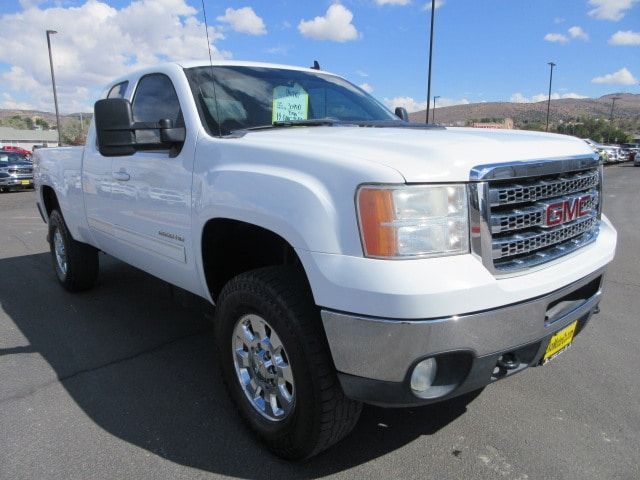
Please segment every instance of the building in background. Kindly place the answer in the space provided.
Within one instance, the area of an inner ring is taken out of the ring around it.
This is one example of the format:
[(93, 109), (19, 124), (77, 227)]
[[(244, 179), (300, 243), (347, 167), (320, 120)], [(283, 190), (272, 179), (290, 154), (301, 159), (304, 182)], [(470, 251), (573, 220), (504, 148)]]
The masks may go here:
[(488, 128), (503, 129), (514, 129), (514, 122), (512, 118), (506, 118), (499, 122), (475, 122), (471, 124), (472, 127), (477, 128), (485, 128), (490, 129)]
[(39, 145), (49, 147), (55, 147), (58, 143), (58, 132), (55, 130), (28, 130), (16, 129), (9, 127), (0, 127), (0, 147), (11, 146), (17, 146), (31, 151), (34, 145)]

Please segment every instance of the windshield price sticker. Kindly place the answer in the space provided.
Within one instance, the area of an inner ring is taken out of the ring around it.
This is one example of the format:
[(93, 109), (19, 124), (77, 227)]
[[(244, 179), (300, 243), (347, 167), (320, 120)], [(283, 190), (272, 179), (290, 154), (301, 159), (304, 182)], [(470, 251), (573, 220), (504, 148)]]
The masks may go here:
[(308, 119), (308, 114), (309, 96), (302, 86), (296, 83), (292, 86), (278, 86), (273, 89), (273, 107), (272, 122), (280, 121), (304, 120)]

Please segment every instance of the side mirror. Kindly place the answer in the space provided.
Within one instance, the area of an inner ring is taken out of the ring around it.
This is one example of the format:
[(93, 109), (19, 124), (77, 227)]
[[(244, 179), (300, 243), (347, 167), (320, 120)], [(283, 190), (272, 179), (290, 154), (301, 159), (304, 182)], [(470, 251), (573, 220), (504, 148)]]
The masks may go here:
[(134, 122), (131, 105), (129, 100), (118, 98), (100, 100), (95, 103), (94, 110), (98, 147), (101, 154), (105, 156), (119, 156), (130, 155), (139, 150), (149, 150), (166, 148), (170, 150), (170, 156), (176, 156), (185, 140), (186, 132), (184, 127), (174, 127), (171, 119), (162, 119), (157, 122)]
[(185, 128), (183, 127), (174, 127), (172, 119), (162, 119), (159, 123), (160, 135), (160, 139), (162, 143), (169, 144), (180, 144), (184, 143), (186, 135)]
[(407, 122), (409, 121), (409, 116), (407, 110), (403, 107), (396, 107), (395, 110), (395, 115), (404, 121)]
[(119, 98), (98, 100), (95, 104), (94, 109), (94, 115), (96, 128), (98, 148), (101, 154), (105, 156), (111, 156), (130, 155), (136, 152), (135, 146), (136, 142), (133, 127), (133, 116), (130, 102), (128, 100)]

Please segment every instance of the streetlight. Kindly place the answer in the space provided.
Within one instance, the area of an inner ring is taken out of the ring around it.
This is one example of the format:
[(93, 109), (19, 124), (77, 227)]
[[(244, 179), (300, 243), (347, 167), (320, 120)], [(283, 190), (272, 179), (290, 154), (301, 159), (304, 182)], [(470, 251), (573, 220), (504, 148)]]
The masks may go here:
[(433, 41), (434, 28), (435, 8), (435, 0), (432, 0), (431, 7), (431, 27), (430, 32), (429, 55), (428, 78), (427, 106), (426, 109), (426, 123), (429, 123), (429, 109), (431, 94), (431, 81), (432, 63)]
[(56, 116), (57, 127), (58, 135), (58, 146), (62, 146), (61, 140), (60, 127), (60, 121), (58, 105), (57, 94), (54, 71), (51, 46), (50, 35), (58, 33), (57, 31), (51, 30), (47, 30), (46, 33), (50, 65), (53, 91)]
[(434, 96), (433, 99), (433, 114), (432, 119), (433, 117), (433, 122), (435, 125), (435, 115), (436, 103), (436, 99), (441, 98), (441, 96)]
[(550, 76), (549, 85), (548, 104), (547, 109), (546, 126), (546, 130), (548, 133), (549, 127), (549, 121), (550, 107), (551, 97), (552, 81), (553, 69), (556, 65), (556, 64), (552, 62), (547, 62), (550, 67)]

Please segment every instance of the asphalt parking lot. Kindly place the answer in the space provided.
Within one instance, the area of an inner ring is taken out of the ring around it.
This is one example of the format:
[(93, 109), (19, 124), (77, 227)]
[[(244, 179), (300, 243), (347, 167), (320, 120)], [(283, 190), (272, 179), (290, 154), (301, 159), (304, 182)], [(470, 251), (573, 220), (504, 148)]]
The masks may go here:
[(622, 165), (605, 168), (605, 210), (619, 231), (618, 254), (608, 273), (600, 315), (595, 316), (570, 350), (543, 368), (532, 369), (486, 388), (483, 394), (469, 402), (455, 401), (418, 409), (394, 410), (366, 407), (357, 429), (338, 446), (304, 464), (289, 464), (269, 455), (240, 423), (217, 375), (208, 311), (160, 281), (103, 254), (99, 287), (88, 293), (69, 295), (56, 284), (45, 240), (46, 228), (36, 211), (33, 191), (0, 194), (0, 479), (223, 478), (311, 478), (556, 479), (640, 479), (640, 224), (637, 208), (640, 203), (640, 168)]

